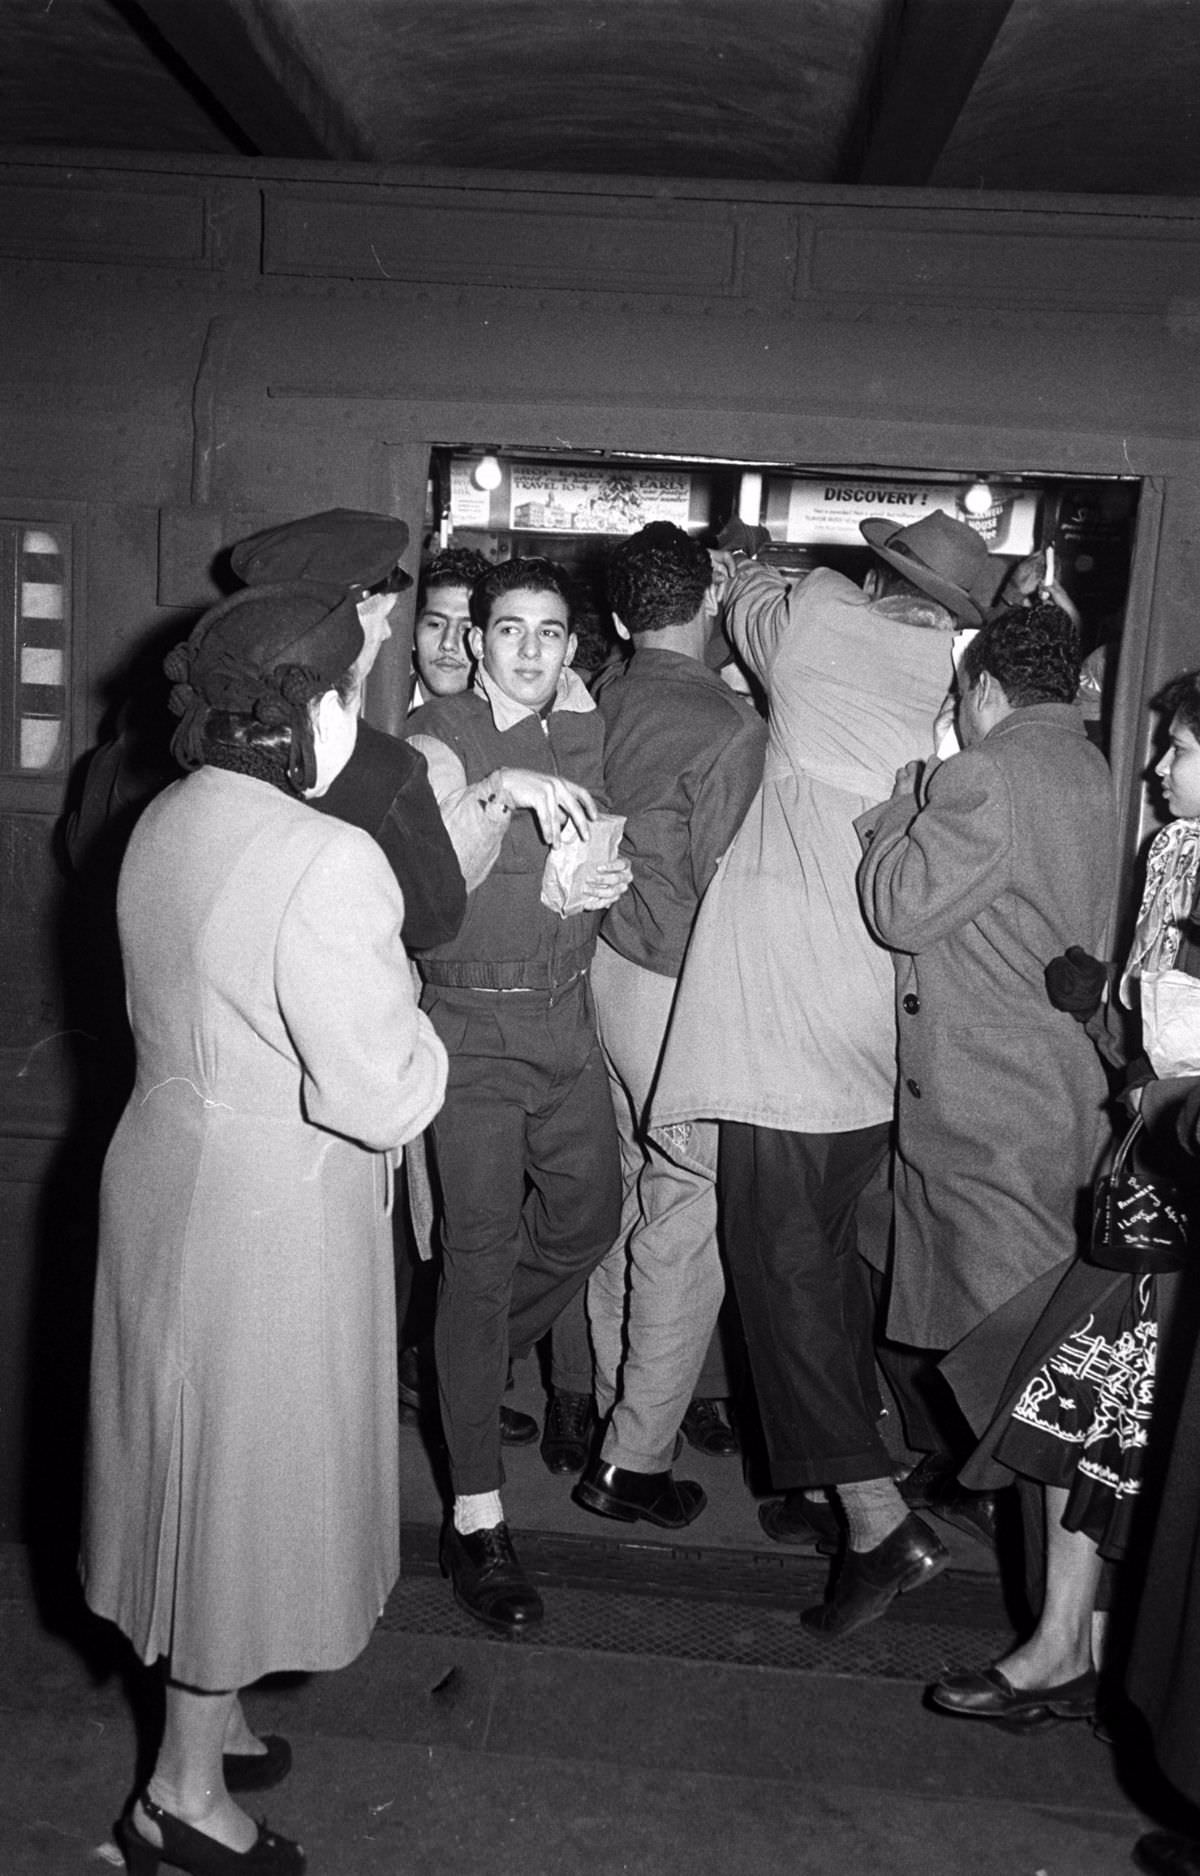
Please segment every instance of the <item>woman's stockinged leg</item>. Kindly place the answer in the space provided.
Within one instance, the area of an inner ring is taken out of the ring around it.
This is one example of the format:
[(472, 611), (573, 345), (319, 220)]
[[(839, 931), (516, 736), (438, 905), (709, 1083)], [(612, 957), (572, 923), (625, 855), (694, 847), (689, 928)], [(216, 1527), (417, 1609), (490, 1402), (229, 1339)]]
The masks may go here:
[[(231, 1799), (225, 1784), (223, 1766), (226, 1734), (239, 1703), (237, 1691), (206, 1693), (167, 1680), (164, 1734), (147, 1792), (153, 1804), (237, 1852), (247, 1851), (258, 1836), (255, 1822)], [(159, 1844), (161, 1832), (139, 1802), (133, 1808), (137, 1831), (150, 1843)]]
[(1083, 1533), (1064, 1530), (1061, 1520), (1069, 1498), (1066, 1488), (1045, 1486), (1046, 1584), (1042, 1612), (1033, 1634), (997, 1664), (1011, 1684), (1018, 1689), (1060, 1686), (1086, 1673), (1093, 1665), (1093, 1619), (1102, 1563), (1094, 1541)]
[(266, 1752), (262, 1742), (251, 1728), (246, 1718), (239, 1695), (235, 1693), (226, 1724), (223, 1742), (223, 1753), (250, 1756)]

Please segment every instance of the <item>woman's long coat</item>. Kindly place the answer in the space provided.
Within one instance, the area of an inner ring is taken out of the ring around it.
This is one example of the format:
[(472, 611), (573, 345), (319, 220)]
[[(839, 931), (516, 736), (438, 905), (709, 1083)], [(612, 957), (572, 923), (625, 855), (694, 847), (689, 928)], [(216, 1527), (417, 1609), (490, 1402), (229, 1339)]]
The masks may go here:
[(423, 1127), (442, 1101), (446, 1068), (443, 1048), (416, 1007), (400, 930), (404, 903), (385, 860), (369, 837), (252, 778), (206, 768), (159, 796), (137, 826), (120, 879), (119, 920), (138, 1064), (136, 1085), (105, 1162), (95, 1307), (84, 1577), (89, 1605), (122, 1628), (143, 1660), (168, 1656), (174, 1678), (204, 1689), (239, 1687), (271, 1670), (341, 1666), (363, 1646), (399, 1569), (394, 1298), (389, 1211), (396, 1149)]
[(887, 1333), (900, 1342), (944, 1350), (1072, 1254), (1103, 1135), (1106, 1082), (1093, 1043), (1072, 1017), (1051, 1007), (1044, 983), (1045, 965), (1072, 944), (1099, 953), (1115, 890), (1115, 819), (1110, 774), (1073, 705), (1043, 704), (1014, 710), (979, 743), (937, 766), (924, 787), (919, 809), (911, 797), (894, 800), (872, 817), (859, 884), (869, 925), (896, 958), (899, 1067), (894, 1270)]

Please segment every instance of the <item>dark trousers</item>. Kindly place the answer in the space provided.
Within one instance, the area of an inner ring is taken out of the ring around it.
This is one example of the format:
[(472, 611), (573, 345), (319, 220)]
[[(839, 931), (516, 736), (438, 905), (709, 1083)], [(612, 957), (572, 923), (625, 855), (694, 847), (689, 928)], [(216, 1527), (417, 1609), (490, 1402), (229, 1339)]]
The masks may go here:
[(582, 978), (556, 999), (540, 992), (490, 993), (427, 988), (423, 1003), (450, 1056), (446, 1102), (431, 1126), (443, 1205), (443, 1265), (434, 1332), (440, 1403), (455, 1492), (461, 1494), (495, 1491), (503, 1481), (498, 1419), (510, 1354), (519, 1359), (545, 1333), (609, 1249), (619, 1230), (620, 1186), (618, 1147), (607, 1074), (596, 1036), (590, 988)]
[(722, 1121), (718, 1181), (725, 1252), (741, 1317), (774, 1483), (781, 1488), (837, 1484), (890, 1476), (892, 1463), (877, 1427), (881, 1406), (875, 1372), (870, 1295), (857, 1254), (855, 1212), (859, 1195), (877, 1170), (890, 1141), (887, 1124), (838, 1134), (806, 1134)]

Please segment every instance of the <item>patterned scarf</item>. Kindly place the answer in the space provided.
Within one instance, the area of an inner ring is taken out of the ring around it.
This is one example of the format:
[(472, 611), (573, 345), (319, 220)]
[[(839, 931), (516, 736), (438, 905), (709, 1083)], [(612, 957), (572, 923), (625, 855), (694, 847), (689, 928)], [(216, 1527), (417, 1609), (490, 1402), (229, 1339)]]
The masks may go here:
[(1149, 851), (1145, 886), (1131, 950), (1120, 984), (1119, 996), (1126, 1008), (1131, 1008), (1130, 987), (1133, 979), (1149, 972), (1167, 970), (1173, 966), (1179, 950), (1184, 926), (1192, 914), (1200, 868), (1200, 818), (1180, 817), (1156, 834)]

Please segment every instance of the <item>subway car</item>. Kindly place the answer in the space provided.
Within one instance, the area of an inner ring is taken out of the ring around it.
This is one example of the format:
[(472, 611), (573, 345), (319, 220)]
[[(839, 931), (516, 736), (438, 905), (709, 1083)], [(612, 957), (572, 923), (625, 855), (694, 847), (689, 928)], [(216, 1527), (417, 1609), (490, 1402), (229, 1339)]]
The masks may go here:
[[(767, 527), (778, 564), (866, 569), (857, 521), (878, 512), (909, 520), (938, 506), (969, 520), (1008, 559), (1049, 547), (1103, 669), (1092, 716), (1118, 782), (1127, 909), (1140, 847), (1156, 816), (1148, 697), (1175, 670), (1200, 661), (1200, 210), (1182, 200), (973, 197), (959, 192), (566, 178), (45, 151), (0, 162), (0, 250), (5, 254), (0, 383), (0, 843), (0, 1537), (27, 1537), (67, 1517), (81, 1415), (96, 1177), (121, 1066), (119, 971), (102, 938), (106, 883), (77, 864), (83, 759), (148, 710), (166, 731), (161, 656), (228, 583), (229, 544), (268, 523), (336, 505), (386, 511), (409, 521), (412, 571), (423, 543), (549, 553), (575, 568), (604, 626), (599, 568), (612, 540), (661, 515), (710, 538), (732, 515)], [(409, 706), (412, 591), (370, 681), (368, 717), (394, 731)], [(148, 789), (162, 748), (145, 756)]]

